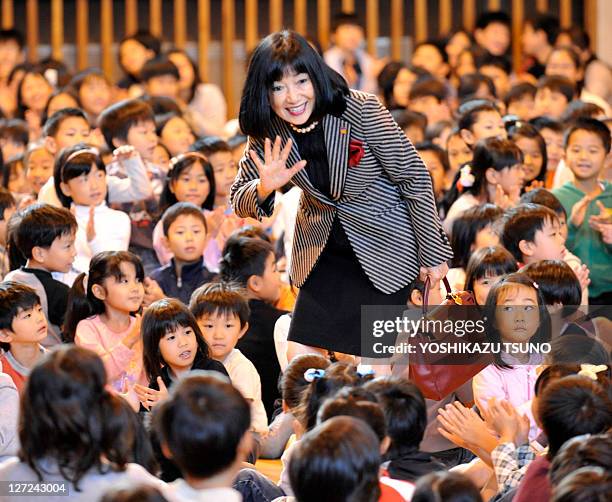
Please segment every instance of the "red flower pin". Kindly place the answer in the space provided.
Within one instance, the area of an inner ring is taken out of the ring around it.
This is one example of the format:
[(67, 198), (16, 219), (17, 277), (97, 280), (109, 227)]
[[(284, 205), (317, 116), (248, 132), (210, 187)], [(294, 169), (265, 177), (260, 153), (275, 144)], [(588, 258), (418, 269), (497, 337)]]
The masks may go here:
[(365, 153), (362, 140), (351, 139), (349, 143), (349, 150), (348, 167), (355, 167), (358, 165)]

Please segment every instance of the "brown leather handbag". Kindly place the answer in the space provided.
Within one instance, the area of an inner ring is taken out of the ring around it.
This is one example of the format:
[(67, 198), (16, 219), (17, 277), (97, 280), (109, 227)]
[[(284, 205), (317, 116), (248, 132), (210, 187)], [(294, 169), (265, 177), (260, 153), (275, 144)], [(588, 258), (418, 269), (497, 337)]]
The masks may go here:
[[(463, 385), (488, 365), (493, 360), (488, 356), (460, 356), (470, 358), (470, 364), (457, 364), (457, 355), (428, 356), (420, 351), (409, 356), (409, 379), (417, 385), (426, 398), (439, 401), (447, 396)], [(428, 306), (430, 282), (429, 277), (425, 283), (422, 314), (424, 319), (446, 321), (451, 314), (453, 321), (470, 319), (474, 320), (474, 316), (480, 316), (474, 297), (470, 291), (464, 291), (452, 292), (448, 279), (443, 279), (444, 285), (447, 291), (446, 299), (441, 304), (428, 311)], [(434, 333), (419, 331), (412, 339), (411, 344), (423, 342), (453, 343), (459, 341), (455, 333), (439, 332)], [(470, 342), (486, 342), (486, 335), (483, 330), (482, 335), (470, 336)], [(469, 307), (464, 309), (460, 306)]]

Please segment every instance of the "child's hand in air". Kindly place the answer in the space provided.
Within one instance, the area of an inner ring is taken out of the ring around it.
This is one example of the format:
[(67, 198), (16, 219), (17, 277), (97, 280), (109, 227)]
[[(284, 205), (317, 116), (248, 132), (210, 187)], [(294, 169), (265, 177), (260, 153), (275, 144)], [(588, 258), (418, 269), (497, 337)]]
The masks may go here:
[(495, 398), (492, 398), (488, 401), (486, 410), (483, 410), (486, 422), (499, 434), (501, 443), (512, 442), (518, 445), (522, 444), (527, 441), (527, 436), (529, 429), (529, 419), (525, 416), (520, 417), (512, 405), (508, 402), (504, 400), (499, 401)]
[(579, 226), (583, 223), (586, 213), (587, 207), (593, 199), (587, 195), (577, 202), (572, 208), (569, 220), (570, 223), (575, 226)]
[(161, 377), (162, 376), (157, 376), (157, 382), (160, 390), (157, 390), (137, 384), (134, 385), (134, 390), (144, 408), (149, 410), (160, 402), (168, 397), (168, 390)]
[(438, 421), (442, 427), (437, 429), (441, 435), (448, 439), (459, 446), (475, 451), (481, 449), (487, 451), (491, 451), (497, 444), (496, 440), (488, 430), (484, 422), (473, 409), (467, 408), (457, 401), (446, 405), (444, 409), (438, 409)]
[(214, 239), (217, 235), (226, 217), (225, 213), (226, 209), (224, 206), (218, 206), (206, 214), (206, 220), (208, 232), (207, 233), (207, 237)]
[(590, 227), (601, 233), (603, 241), (607, 244), (612, 243), (612, 210), (607, 209), (600, 201), (596, 201), (599, 210), (599, 214), (590, 216), (589, 221)]
[(162, 289), (156, 281), (146, 276), (143, 282), (145, 295), (144, 293), (143, 306), (147, 307), (154, 302), (161, 299), (165, 298), (166, 296)]
[(544, 182), (542, 181), (537, 180), (533, 180), (530, 184), (525, 187), (525, 192), (529, 192), (536, 189), (540, 188), (544, 188)]
[(584, 263), (582, 265), (574, 269), (573, 270), (575, 274), (578, 279), (582, 290), (588, 287), (591, 281), (589, 276), (590, 272), (588, 268)]
[(113, 150), (113, 162), (117, 162), (121, 163), (123, 161), (131, 159), (140, 156), (136, 150), (133, 146), (129, 145), (123, 145)]

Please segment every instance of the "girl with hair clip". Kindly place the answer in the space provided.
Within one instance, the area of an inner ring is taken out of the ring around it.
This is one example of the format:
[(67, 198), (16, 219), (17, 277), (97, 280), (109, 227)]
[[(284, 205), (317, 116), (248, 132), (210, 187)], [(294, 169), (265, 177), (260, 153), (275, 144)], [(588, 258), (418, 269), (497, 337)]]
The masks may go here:
[[(152, 452), (136, 416), (124, 400), (108, 392), (106, 388), (107, 377), (102, 360), (94, 353), (81, 347), (61, 346), (46, 355), (43, 361), (32, 370), (22, 399), (19, 432), (21, 447), (19, 457), (13, 457), (0, 465), (0, 482), (8, 481), (57, 483), (66, 482), (61, 491), (46, 494), (45, 500), (60, 500), (68, 495), (71, 500), (86, 502), (99, 499), (109, 487), (121, 483), (159, 486), (160, 481), (144, 469), (153, 467)], [(34, 501), (42, 498), (38, 494), (20, 497), (26, 501)]]
[(518, 265), (511, 253), (501, 246), (493, 246), (480, 249), (473, 253), (469, 259), (466, 269), (465, 283), (461, 289), (473, 292), (476, 304), (484, 308), (488, 294), (493, 285), (500, 281), (504, 275), (518, 272)]
[(478, 142), (474, 149), (473, 158), (471, 162), (462, 166), (456, 177), (455, 182), (444, 201), (444, 205), (449, 206), (443, 226), (450, 236), (454, 220), (467, 209), (487, 202), (495, 204), (504, 210), (516, 204), (519, 200), (523, 183), (523, 155), (520, 149), (511, 141), (494, 137), (490, 137)]
[(523, 192), (544, 187), (546, 179), (547, 167), (547, 154), (546, 143), (543, 137), (533, 125), (522, 121), (518, 121), (508, 127), (508, 136), (520, 149), (523, 155), (523, 166), (524, 182)]
[[(206, 218), (208, 244), (204, 252), (205, 266), (212, 271), (218, 271), (219, 266), (220, 250), (214, 238), (224, 217), (222, 209), (213, 210), (215, 195), (215, 181), (212, 166), (204, 155), (198, 152), (187, 152), (172, 158), (169, 163), (170, 167), (160, 198), (160, 209), (161, 215), (168, 208), (178, 202), (190, 202), (201, 208)], [(163, 230), (161, 219), (156, 225), (153, 231), (153, 244), (159, 263), (163, 266), (170, 262), (174, 254), (163, 244)]]
[(170, 61), (175, 64), (179, 72), (179, 96), (187, 106), (186, 116), (198, 136), (224, 136), (224, 128), (227, 121), (227, 104), (221, 89), (215, 84), (201, 82), (199, 69), (195, 63), (184, 50), (175, 48), (167, 52), (167, 56)]
[[(494, 364), (489, 365), (473, 378), (473, 390), (475, 402), (480, 410), (487, 410), (489, 399), (506, 400), (516, 409), (533, 398), (537, 373), (537, 366), (543, 363), (542, 354), (527, 352), (528, 344), (549, 343), (551, 336), (551, 323), (545, 301), (537, 283), (524, 273), (513, 273), (506, 276), (492, 287), (488, 294), (484, 310), (485, 314), (485, 328), (488, 340), (494, 344), (501, 344), (500, 350), (494, 350)], [(505, 344), (513, 344), (509, 353)]]
[(129, 245), (131, 230), (131, 221), (126, 213), (107, 207), (107, 196), (108, 192), (106, 170), (98, 149), (79, 142), (79, 144), (63, 149), (57, 158), (54, 171), (54, 179), (55, 189), (63, 206), (71, 209), (76, 218), (78, 225), (75, 243), (77, 254), (73, 266), (77, 272), (87, 272), (92, 256), (103, 251), (127, 251)]
[(88, 275), (82, 273), (76, 278), (69, 294), (68, 307), (63, 334), (65, 341), (93, 350), (101, 357), (105, 365), (109, 385), (114, 391), (123, 395), (135, 409), (139, 410), (139, 399), (134, 389), (134, 384), (146, 385), (143, 358), (142, 340), (140, 334), (140, 310), (144, 295), (143, 281), (144, 273), (142, 263), (138, 256), (126, 251), (106, 251), (95, 255), (91, 260)]
[(499, 244), (499, 238), (498, 231), (495, 227), (497, 221), (503, 216), (503, 210), (495, 205), (487, 203), (483, 205), (473, 207), (463, 212), (453, 223), (451, 238), (451, 245), (454, 254), (449, 272), (447, 276), (453, 290), (462, 290), (465, 282), (465, 271), (471, 255), (476, 251), (484, 247), (495, 246)]

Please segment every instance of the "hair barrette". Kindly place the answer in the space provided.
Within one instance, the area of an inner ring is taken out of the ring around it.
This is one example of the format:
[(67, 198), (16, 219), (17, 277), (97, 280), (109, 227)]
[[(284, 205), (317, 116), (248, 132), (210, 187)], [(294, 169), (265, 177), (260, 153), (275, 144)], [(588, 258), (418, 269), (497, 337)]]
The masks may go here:
[(539, 289), (539, 286), (537, 282), (533, 281), (533, 286), (535, 289)]
[(308, 382), (310, 383), (317, 379), (323, 378), (325, 374), (325, 370), (322, 369), (310, 368), (305, 371), (304, 375), (304, 379)]
[(593, 380), (597, 380), (597, 373), (599, 373), (607, 370), (608, 366), (604, 364), (600, 365), (584, 364), (579, 365), (581, 368), (577, 375), (584, 376)]

